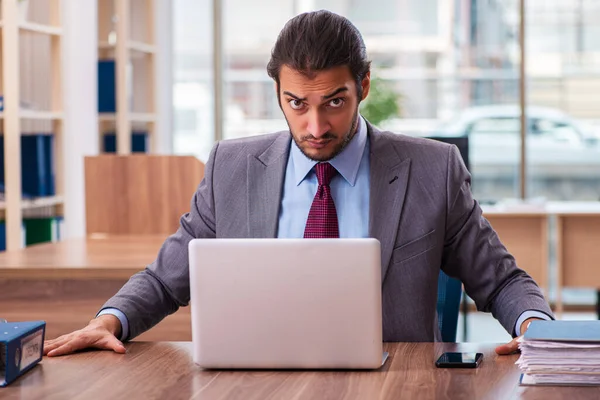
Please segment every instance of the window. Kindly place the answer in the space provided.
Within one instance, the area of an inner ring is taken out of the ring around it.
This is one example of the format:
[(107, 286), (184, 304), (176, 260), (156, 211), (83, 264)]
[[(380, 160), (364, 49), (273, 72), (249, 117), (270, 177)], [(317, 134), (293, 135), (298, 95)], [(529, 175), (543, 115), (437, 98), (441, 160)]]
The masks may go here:
[(174, 144), (173, 149), (176, 154), (193, 155), (206, 162), (214, 141), (212, 65), (212, 14), (209, 0), (178, 0), (173, 2), (173, 26), (174, 30), (173, 47), (173, 56), (174, 86), (173, 90), (174, 112)]
[[(600, 48), (600, 41), (596, 31), (600, 18), (600, 3), (591, 1), (565, 2), (560, 0), (534, 1), (526, 2), (528, 66), (527, 77), (529, 105), (533, 119), (531, 137), (528, 143), (528, 197), (543, 197), (550, 200), (600, 201), (600, 147), (598, 143), (600, 132), (597, 122), (600, 115), (600, 98), (596, 95), (600, 89), (600, 77), (597, 73), (600, 67), (600, 59), (595, 55)], [(538, 110), (544, 114), (537, 117), (533, 114)]]

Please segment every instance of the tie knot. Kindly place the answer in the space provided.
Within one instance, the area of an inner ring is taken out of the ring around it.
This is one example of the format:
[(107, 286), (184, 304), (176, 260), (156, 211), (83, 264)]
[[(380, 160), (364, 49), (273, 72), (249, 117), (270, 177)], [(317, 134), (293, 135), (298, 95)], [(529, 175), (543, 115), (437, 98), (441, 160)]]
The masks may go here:
[(320, 163), (316, 164), (315, 169), (319, 186), (323, 185), (328, 186), (332, 178), (337, 172), (335, 168), (329, 163), (325, 162), (326, 163)]

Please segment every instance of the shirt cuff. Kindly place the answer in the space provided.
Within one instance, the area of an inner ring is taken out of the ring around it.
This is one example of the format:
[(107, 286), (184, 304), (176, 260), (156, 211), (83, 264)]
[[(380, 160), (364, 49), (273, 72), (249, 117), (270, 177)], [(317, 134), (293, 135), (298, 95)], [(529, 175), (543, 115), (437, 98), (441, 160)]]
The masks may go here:
[(115, 308), (107, 308), (100, 311), (96, 316), (97, 317), (104, 315), (112, 315), (118, 318), (121, 324), (121, 335), (120, 340), (123, 341), (127, 340), (129, 333), (128, 324), (128, 320), (124, 313), (119, 310)]
[(546, 320), (550, 320), (553, 319), (546, 314), (542, 312), (531, 310), (527, 310), (522, 313), (518, 319), (516, 323), (515, 329), (516, 336), (521, 336), (521, 334), (520, 330), (521, 326), (527, 319), (532, 318), (538, 318)]

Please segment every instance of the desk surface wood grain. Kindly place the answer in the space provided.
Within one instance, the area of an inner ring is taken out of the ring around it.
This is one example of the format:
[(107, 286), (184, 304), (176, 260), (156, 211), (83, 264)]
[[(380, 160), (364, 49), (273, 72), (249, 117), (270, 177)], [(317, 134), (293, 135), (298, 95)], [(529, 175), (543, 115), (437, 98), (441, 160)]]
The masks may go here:
[[(385, 350), (390, 352), (390, 358), (380, 370), (374, 371), (204, 371), (192, 363), (190, 342), (134, 342), (127, 345), (128, 353), (124, 355), (94, 351), (57, 358), (45, 358), (42, 363), (8, 387), (0, 390), (0, 396), (4, 399), (138, 399), (397, 399), (542, 399), (547, 400), (568, 398), (570, 400), (600, 398), (600, 388), (554, 387), (518, 387), (519, 371), (515, 364), (517, 356), (496, 356), (493, 344), (385, 343)], [(484, 353), (483, 363), (478, 369), (437, 369), (433, 363), (443, 351), (478, 351)]]

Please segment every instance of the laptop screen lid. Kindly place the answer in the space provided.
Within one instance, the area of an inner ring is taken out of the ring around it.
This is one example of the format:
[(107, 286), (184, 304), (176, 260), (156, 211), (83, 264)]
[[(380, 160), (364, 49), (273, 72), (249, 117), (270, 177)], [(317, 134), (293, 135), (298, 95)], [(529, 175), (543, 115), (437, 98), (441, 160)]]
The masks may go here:
[(205, 368), (378, 368), (382, 363), (382, 319), (380, 243), (375, 239), (194, 239), (189, 244), (190, 280), (193, 347), (194, 362)]

